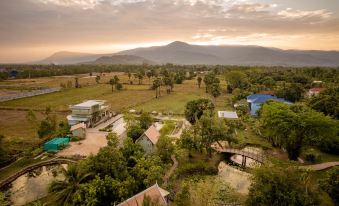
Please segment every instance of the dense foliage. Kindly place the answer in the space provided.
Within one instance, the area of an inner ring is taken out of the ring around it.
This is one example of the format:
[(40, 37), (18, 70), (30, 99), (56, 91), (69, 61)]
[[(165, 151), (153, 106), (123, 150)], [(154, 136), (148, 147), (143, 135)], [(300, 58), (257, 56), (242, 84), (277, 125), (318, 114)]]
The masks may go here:
[(210, 114), (212, 114), (214, 109), (214, 105), (210, 100), (206, 99), (199, 99), (197, 100), (193, 100), (187, 103), (186, 105), (185, 112), (185, 116), (188, 121), (193, 124), (205, 113)]
[(131, 139), (127, 137), (122, 148), (118, 148), (113, 143), (101, 149), (97, 155), (90, 157), (77, 166), (71, 166), (67, 172), (65, 172), (66, 180), (64, 181), (54, 182), (51, 186), (50, 191), (56, 196), (56, 201), (64, 204), (77, 205), (109, 205), (118, 203), (154, 184), (161, 181), (164, 169), (163, 163), (159, 157), (154, 155), (145, 156), (140, 145), (133, 143)]
[(267, 138), (272, 144), (274, 146), (283, 147), (287, 150), (289, 158), (296, 161), (300, 154), (302, 147), (307, 144), (317, 146), (322, 150), (327, 152), (338, 153), (339, 151), (337, 146), (339, 142), (338, 131), (338, 122), (325, 115), (298, 104), (290, 106), (282, 103), (274, 102), (269, 102), (264, 104), (260, 113), (260, 123), (264, 133)]
[(294, 166), (288, 165), (283, 165), (279, 166), (275, 165), (268, 165), (257, 168), (252, 179), (252, 183), (249, 192), (248, 198), (246, 202), (247, 205), (256, 206), (279, 205), (284, 206), (297, 205), (301, 206), (312, 205), (319, 205), (319, 192), (317, 188), (310, 184), (309, 173), (305, 171), (301, 170)]
[(337, 166), (327, 171), (326, 176), (323, 180), (320, 181), (320, 184), (323, 190), (327, 192), (333, 200), (335, 204), (335, 205), (339, 205), (339, 166)]

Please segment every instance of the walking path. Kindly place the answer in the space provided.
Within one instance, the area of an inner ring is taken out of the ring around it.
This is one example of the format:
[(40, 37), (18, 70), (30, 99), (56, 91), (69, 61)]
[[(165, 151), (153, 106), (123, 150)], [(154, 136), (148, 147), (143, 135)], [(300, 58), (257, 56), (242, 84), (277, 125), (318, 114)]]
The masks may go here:
[(315, 171), (319, 171), (322, 170), (335, 166), (339, 166), (339, 161), (335, 161), (337, 162), (327, 162), (318, 164), (303, 166), (301, 166), (301, 168), (308, 169)]
[(166, 186), (168, 182), (169, 178), (170, 178), (174, 171), (177, 167), (178, 165), (178, 161), (176, 159), (175, 155), (173, 154), (172, 153), (171, 158), (173, 162), (173, 165), (172, 166), (166, 173), (163, 179), (164, 183), (164, 186)]

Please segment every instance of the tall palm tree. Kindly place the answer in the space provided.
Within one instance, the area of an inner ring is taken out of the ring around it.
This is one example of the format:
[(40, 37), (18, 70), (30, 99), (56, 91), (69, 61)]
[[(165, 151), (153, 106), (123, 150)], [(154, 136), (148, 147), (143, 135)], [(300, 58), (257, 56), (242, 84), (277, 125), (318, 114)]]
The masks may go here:
[(65, 180), (61, 181), (56, 181), (52, 182), (49, 188), (50, 192), (55, 195), (55, 201), (63, 205), (70, 205), (72, 198), (73, 194), (76, 192), (82, 182), (83, 184), (91, 175), (92, 177), (92, 173), (83, 173), (77, 166), (73, 165), (69, 165), (67, 169), (63, 168), (62, 171), (65, 177)]

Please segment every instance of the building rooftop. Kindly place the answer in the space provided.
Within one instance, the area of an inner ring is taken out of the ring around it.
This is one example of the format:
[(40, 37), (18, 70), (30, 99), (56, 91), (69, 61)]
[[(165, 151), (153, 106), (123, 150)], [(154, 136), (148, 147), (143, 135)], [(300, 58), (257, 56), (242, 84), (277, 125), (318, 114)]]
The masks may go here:
[(238, 116), (236, 112), (230, 111), (218, 111), (218, 116), (219, 118), (234, 119), (238, 119)]
[(155, 145), (159, 139), (160, 135), (160, 134), (157, 130), (152, 124), (144, 133), (153, 144)]
[(85, 130), (86, 126), (85, 123), (81, 122), (81, 123), (74, 125), (70, 128), (70, 131), (73, 131), (80, 128), (84, 128)]
[(286, 103), (290, 104), (291, 102), (284, 100), (286, 99), (276, 97), (276, 96), (271, 95), (267, 94), (254, 94), (247, 96), (247, 101), (251, 103), (263, 103), (269, 100), (273, 100)]
[(157, 205), (165, 206), (168, 205), (166, 200), (165, 198), (168, 194), (169, 196), (169, 192), (159, 187), (157, 183), (156, 184), (137, 194), (121, 203), (116, 206), (139, 206), (143, 205), (143, 204), (145, 197), (149, 197), (152, 201), (156, 201)]
[(79, 104), (73, 105), (73, 107), (87, 107), (89, 108), (96, 105), (102, 105), (106, 102), (103, 100), (88, 100), (86, 101), (85, 101)]
[(309, 89), (309, 92), (318, 93), (324, 90), (324, 88), (313, 88)]

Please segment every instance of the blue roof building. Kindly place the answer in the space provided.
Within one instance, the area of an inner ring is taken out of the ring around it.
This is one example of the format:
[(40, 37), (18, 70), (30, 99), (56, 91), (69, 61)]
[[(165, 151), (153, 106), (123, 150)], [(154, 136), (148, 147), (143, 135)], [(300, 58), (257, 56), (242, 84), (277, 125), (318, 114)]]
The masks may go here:
[(291, 102), (284, 100), (286, 99), (276, 97), (276, 96), (271, 95), (267, 94), (254, 94), (247, 96), (247, 102), (249, 103), (249, 107), (251, 115), (253, 116), (257, 116), (257, 112), (261, 107), (261, 105), (267, 101), (272, 100), (288, 104), (292, 104)]

